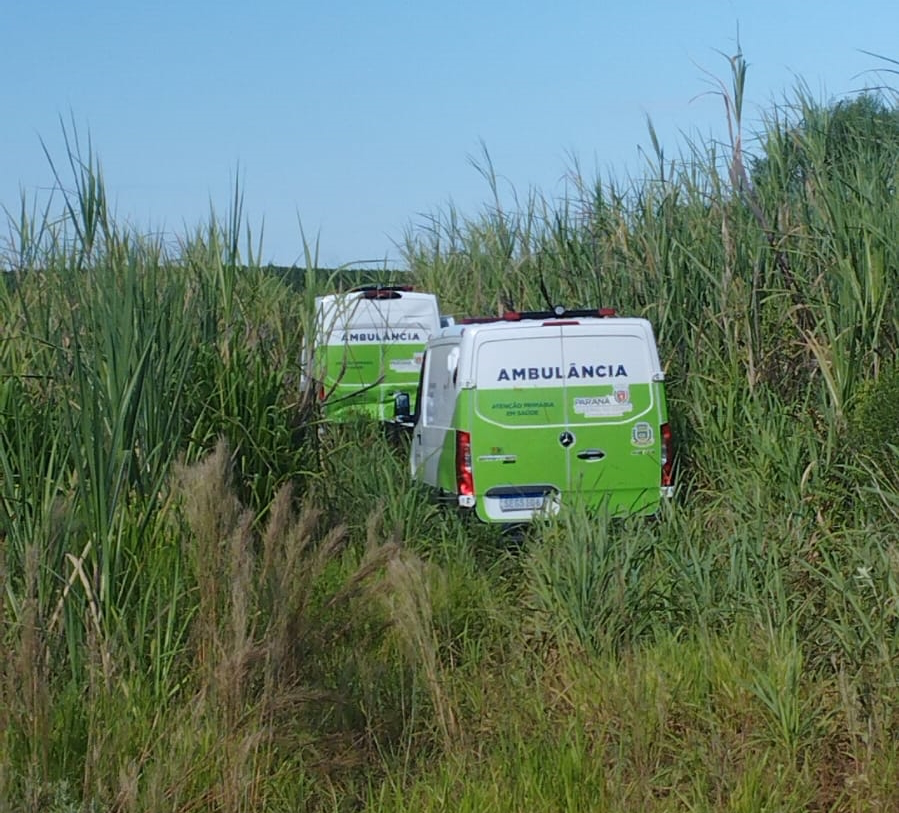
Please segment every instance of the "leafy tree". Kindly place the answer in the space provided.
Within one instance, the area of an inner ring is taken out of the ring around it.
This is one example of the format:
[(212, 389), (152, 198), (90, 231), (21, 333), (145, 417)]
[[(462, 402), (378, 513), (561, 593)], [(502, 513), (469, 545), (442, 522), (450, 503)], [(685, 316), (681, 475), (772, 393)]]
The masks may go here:
[(805, 95), (800, 95), (797, 107), (798, 116), (780, 118), (777, 110), (764, 135), (762, 154), (750, 161), (751, 177), (762, 199), (803, 197), (808, 183), (816, 187), (828, 181), (838, 180), (853, 186), (852, 180), (862, 174), (870, 177), (872, 172), (881, 181), (880, 192), (891, 194), (895, 191), (895, 179), (899, 157), (899, 109), (890, 105), (882, 94), (868, 91), (826, 106), (813, 102)]

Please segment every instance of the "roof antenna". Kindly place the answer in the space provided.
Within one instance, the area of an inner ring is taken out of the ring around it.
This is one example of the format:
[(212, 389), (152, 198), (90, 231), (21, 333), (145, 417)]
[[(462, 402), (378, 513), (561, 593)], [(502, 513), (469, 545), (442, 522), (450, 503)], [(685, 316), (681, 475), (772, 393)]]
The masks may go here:
[(548, 309), (551, 311), (558, 317), (562, 316), (566, 311), (565, 307), (561, 305), (553, 305), (552, 300), (547, 290), (543, 276), (541, 271), (540, 278), (540, 289)]

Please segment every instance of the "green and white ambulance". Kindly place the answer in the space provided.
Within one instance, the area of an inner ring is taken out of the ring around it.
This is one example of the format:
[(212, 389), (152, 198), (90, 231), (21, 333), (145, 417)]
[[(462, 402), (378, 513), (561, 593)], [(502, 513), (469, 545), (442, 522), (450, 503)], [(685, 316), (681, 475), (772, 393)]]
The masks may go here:
[(617, 317), (612, 310), (568, 311), (558, 307), (555, 312), (508, 313), (500, 319), (465, 320), (434, 335), (428, 342), (415, 413), (411, 445), (412, 476), (477, 515), (484, 522), (517, 523), (530, 520), (540, 511), (557, 511), (567, 495), (578, 491), (589, 505), (606, 505), (611, 515), (656, 513), (663, 498), (672, 495), (672, 437), (668, 422), (664, 378), (652, 327), (646, 319)]
[(359, 414), (383, 421), (395, 421), (398, 415), (409, 413), (407, 405), (414, 396), (418, 385), (425, 346), (430, 336), (440, 330), (442, 322), (435, 294), (413, 291), (409, 286), (370, 285), (358, 287), (346, 293), (332, 294), (315, 298), (315, 335), (307, 361), (306, 382), (314, 387), (327, 420), (340, 421)]

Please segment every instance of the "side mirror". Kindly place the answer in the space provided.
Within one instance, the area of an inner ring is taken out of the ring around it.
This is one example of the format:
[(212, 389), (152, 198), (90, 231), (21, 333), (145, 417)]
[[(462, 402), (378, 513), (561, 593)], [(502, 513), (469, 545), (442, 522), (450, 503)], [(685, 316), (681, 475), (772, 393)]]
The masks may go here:
[(407, 392), (397, 392), (394, 397), (394, 420), (398, 423), (407, 424), (411, 424), (413, 417), (411, 413), (411, 406), (410, 397)]

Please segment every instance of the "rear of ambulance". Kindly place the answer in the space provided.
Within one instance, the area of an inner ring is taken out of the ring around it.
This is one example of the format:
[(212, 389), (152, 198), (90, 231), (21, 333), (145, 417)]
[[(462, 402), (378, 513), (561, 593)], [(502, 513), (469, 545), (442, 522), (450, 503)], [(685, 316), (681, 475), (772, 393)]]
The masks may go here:
[(461, 387), (469, 389), (467, 426), (470, 430), (456, 433), (456, 462), (461, 504), (473, 506), (483, 521), (506, 523), (526, 522), (542, 511), (554, 511), (575, 492), (589, 505), (605, 507), (612, 515), (643, 514), (657, 512), (662, 495), (671, 493), (671, 437), (661, 368), (651, 326), (643, 319), (549, 317), (488, 324), (475, 331), (471, 363)]
[(317, 357), (319, 369), (318, 392), (326, 417), (335, 421), (359, 414), (382, 421), (393, 421), (399, 398), (407, 404), (414, 401), (418, 385), (425, 346), (430, 335), (439, 329), (441, 321), (435, 296), (401, 287), (370, 286), (341, 296), (325, 297), (319, 313), (320, 352)]

